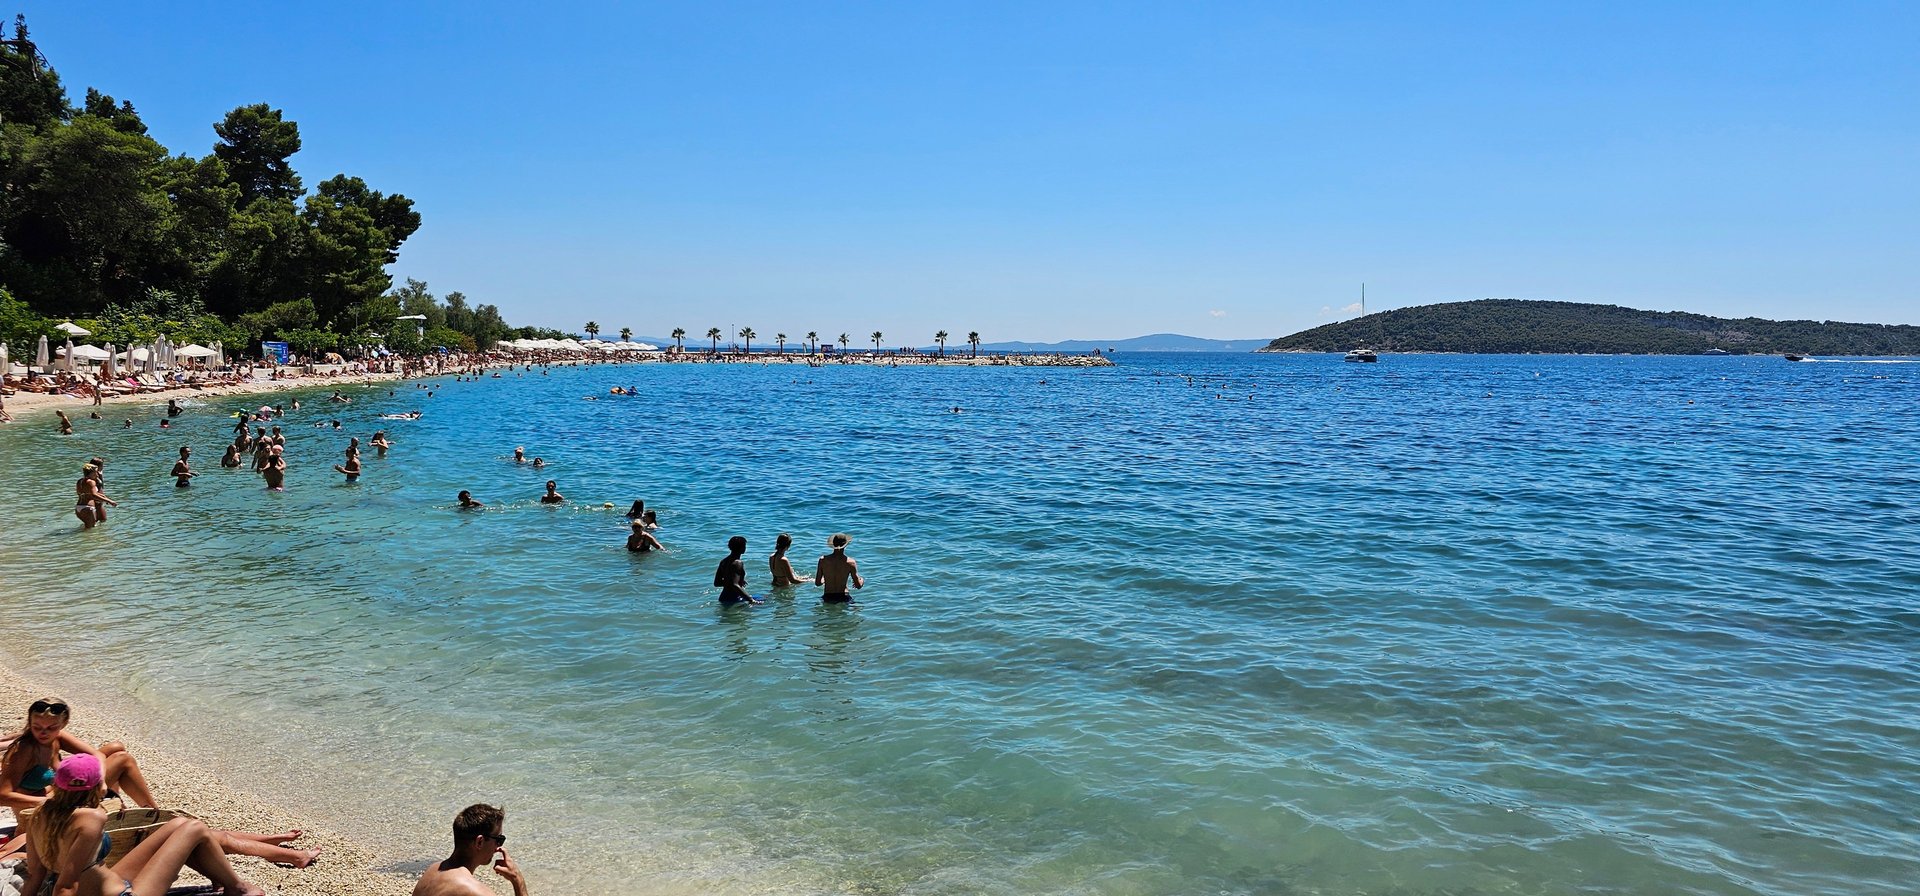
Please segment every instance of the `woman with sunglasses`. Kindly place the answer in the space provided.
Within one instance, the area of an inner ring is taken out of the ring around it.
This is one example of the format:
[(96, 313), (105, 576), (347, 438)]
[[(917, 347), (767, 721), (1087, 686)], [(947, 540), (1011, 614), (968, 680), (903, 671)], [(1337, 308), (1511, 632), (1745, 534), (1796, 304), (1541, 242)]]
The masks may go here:
[(156, 804), (137, 763), (119, 742), (110, 742), (96, 749), (66, 731), (70, 711), (67, 702), (58, 698), (42, 698), (30, 704), (25, 727), (11, 739), (0, 756), (0, 805), (16, 810), (35, 808), (43, 803), (61, 753), (91, 754), (101, 763), (107, 787), (139, 806), (151, 808)]
[[(97, 749), (66, 731), (71, 709), (63, 699), (49, 697), (34, 701), (29, 708), (26, 726), (0, 754), (0, 805), (17, 810), (38, 808), (50, 799), (48, 789), (62, 753), (92, 756), (101, 767), (104, 785), (139, 807), (155, 808), (156, 802), (134, 756), (119, 742), (110, 742)], [(320, 849), (297, 850), (284, 845), (304, 833), (300, 831), (269, 835), (213, 830), (212, 834), (224, 853), (254, 856), (275, 863), (304, 869), (319, 856)]]
[(22, 893), (37, 893), (50, 873), (57, 875), (61, 893), (76, 896), (163, 896), (172, 886), (183, 867), (191, 867), (209, 879), (228, 896), (264, 896), (265, 890), (239, 877), (203, 821), (176, 817), (153, 831), (110, 868), (102, 863), (112, 848), (111, 836), (105, 829), (107, 815), (100, 807), (104, 792), (104, 774), (98, 759), (91, 753), (79, 753), (60, 762), (52, 781), (53, 790), (26, 824), (27, 872)]

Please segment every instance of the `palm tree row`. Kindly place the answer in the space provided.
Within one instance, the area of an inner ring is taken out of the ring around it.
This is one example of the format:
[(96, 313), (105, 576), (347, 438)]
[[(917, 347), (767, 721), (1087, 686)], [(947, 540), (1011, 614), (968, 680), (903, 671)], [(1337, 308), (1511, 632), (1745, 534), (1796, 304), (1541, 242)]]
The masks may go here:
[[(746, 353), (751, 354), (751, 341), (759, 335), (750, 327), (740, 329), (736, 335), (744, 341)], [(803, 337), (810, 353), (818, 352), (820, 341), (819, 333), (810, 330)], [(670, 334), (675, 343), (676, 352), (682, 350), (687, 331), (683, 328), (675, 327)], [(719, 340), (724, 332), (716, 326), (707, 331), (706, 336), (710, 339), (713, 352), (717, 353)], [(971, 357), (977, 357), (980, 335), (977, 331), (967, 333), (967, 341), (971, 348)], [(943, 329), (934, 334), (942, 358), (950, 334)], [(583, 329), (591, 337), (596, 338), (602, 329), (596, 321), (588, 321)], [(884, 335), (878, 329), (869, 335), (876, 352), (880, 350)], [(784, 333), (778, 333), (775, 337), (781, 355), (785, 355), (788, 336)], [(849, 334), (843, 333), (836, 339), (843, 350), (850, 344)], [(622, 326), (620, 333), (622, 341), (631, 340), (632, 328)]]

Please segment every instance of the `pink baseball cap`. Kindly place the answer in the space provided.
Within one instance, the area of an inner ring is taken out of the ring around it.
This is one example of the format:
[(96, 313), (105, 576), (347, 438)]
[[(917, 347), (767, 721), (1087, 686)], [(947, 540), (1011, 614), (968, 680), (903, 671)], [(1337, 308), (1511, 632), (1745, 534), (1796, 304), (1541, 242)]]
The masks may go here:
[(103, 772), (99, 760), (91, 754), (82, 753), (71, 756), (59, 764), (54, 779), (54, 785), (62, 790), (73, 792), (89, 791), (101, 786), (103, 782)]

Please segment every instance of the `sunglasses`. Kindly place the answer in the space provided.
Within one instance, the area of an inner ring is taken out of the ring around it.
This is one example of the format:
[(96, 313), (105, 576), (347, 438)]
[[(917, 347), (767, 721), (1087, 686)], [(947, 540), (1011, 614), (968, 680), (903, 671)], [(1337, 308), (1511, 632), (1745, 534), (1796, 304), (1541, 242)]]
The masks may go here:
[(503, 846), (507, 840), (506, 834), (483, 834), (482, 836), (492, 840), (498, 846)]
[(66, 716), (69, 712), (68, 704), (38, 700), (30, 704), (29, 713), (33, 715), (45, 715)]

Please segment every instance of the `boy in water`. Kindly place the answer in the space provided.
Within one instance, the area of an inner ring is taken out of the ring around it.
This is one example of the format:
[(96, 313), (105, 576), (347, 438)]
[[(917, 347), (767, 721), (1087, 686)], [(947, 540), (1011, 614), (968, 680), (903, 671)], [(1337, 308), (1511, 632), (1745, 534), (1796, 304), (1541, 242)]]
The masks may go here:
[(170, 474), (176, 478), (176, 488), (185, 488), (189, 486), (191, 478), (198, 475), (190, 469), (189, 461), (190, 451), (189, 446), (182, 446), (179, 450), (178, 459), (172, 469)]
[(734, 536), (728, 542), (729, 554), (719, 562), (714, 575), (713, 585), (722, 589), (719, 600), (723, 606), (762, 603), (746, 591), (746, 570), (742, 558), (747, 548), (748, 542), (744, 536)]
[(557, 482), (553, 480), (546, 481), (546, 493), (539, 499), (541, 504), (557, 504), (565, 502), (564, 496), (557, 492)]
[(459, 508), (464, 509), (468, 509), (483, 508), (485, 505), (474, 499), (469, 490), (463, 490), (458, 493)]
[(823, 601), (827, 603), (850, 603), (852, 599), (846, 588), (849, 579), (856, 590), (864, 587), (864, 582), (857, 570), (857, 562), (845, 554), (845, 549), (851, 540), (849, 534), (837, 533), (829, 538), (831, 553), (820, 558), (817, 564), (814, 579), (815, 586), (824, 586)]

